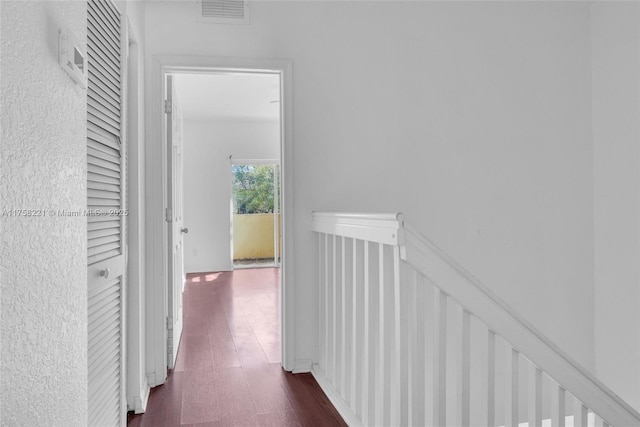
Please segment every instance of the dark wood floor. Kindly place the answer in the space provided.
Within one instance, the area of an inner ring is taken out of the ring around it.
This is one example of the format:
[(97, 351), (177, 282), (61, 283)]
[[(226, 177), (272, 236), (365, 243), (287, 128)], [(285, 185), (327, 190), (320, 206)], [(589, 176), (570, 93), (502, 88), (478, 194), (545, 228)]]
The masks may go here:
[(152, 389), (145, 415), (129, 415), (128, 427), (190, 426), (209, 427), (246, 426), (342, 426), (346, 425), (310, 374), (290, 374), (280, 368), (279, 268), (260, 268), (217, 273), (189, 274), (184, 294), (184, 327), (175, 368), (169, 375), (166, 384)]

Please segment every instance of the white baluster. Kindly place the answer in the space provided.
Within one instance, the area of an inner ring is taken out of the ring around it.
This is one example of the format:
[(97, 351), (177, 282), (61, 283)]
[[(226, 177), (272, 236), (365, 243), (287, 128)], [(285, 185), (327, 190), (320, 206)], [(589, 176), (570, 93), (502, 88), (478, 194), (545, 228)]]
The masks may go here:
[(329, 379), (329, 366), (330, 362), (329, 355), (330, 337), (329, 339), (330, 331), (329, 327), (330, 325), (330, 319), (329, 314), (330, 306), (329, 291), (330, 293), (329, 278), (329, 238), (328, 234), (325, 234), (324, 251), (325, 255), (324, 260), (325, 273), (324, 274), (325, 283), (324, 314), (324, 334), (325, 366), (324, 365), (325, 374)]
[(434, 307), (435, 307), (433, 319), (435, 336), (433, 342), (434, 346), (433, 373), (433, 412), (434, 416), (433, 420), (434, 426), (446, 426), (446, 396), (447, 392), (446, 375), (446, 357), (447, 353), (446, 349), (447, 319), (447, 295), (435, 287), (436, 297)]
[(380, 242), (378, 245), (378, 328), (376, 360), (375, 387), (375, 421), (377, 425), (383, 425), (385, 404), (384, 396), (387, 386), (384, 382), (385, 354), (386, 345), (385, 338), (385, 326), (386, 328), (385, 307), (384, 268), (384, 245)]
[(400, 248), (396, 246), (393, 249), (393, 299), (394, 303), (393, 308), (393, 342), (392, 353), (390, 359), (391, 364), (390, 369), (390, 379), (391, 383), (390, 392), (390, 424), (395, 426), (401, 423), (401, 376), (400, 368), (401, 354), (401, 334), (407, 332), (401, 329), (400, 318), (400, 314), (402, 309), (400, 295)]
[(582, 404), (579, 400), (572, 396), (574, 404), (573, 408), (574, 416), (574, 427), (588, 427), (588, 408)]
[(357, 241), (354, 237), (352, 240), (352, 292), (351, 335), (351, 344), (352, 348), (351, 357), (351, 367), (350, 371), (351, 377), (351, 397), (350, 399), (352, 411), (357, 412), (357, 400), (358, 396), (357, 391), (358, 344), (357, 317), (359, 312), (358, 308), (359, 302), (357, 296), (357, 292), (358, 284), (357, 280), (358, 276), (357, 271)]
[(519, 353), (507, 343), (506, 348), (507, 355), (506, 356), (507, 370), (505, 417), (506, 427), (519, 427), (518, 417), (519, 419)]
[(318, 327), (319, 347), (318, 362), (320, 367), (326, 372), (326, 368), (324, 360), (324, 350), (325, 346), (324, 339), (324, 286), (323, 267), (324, 269), (323, 244), (324, 236), (321, 234), (318, 235), (318, 294), (319, 312)]
[(346, 381), (347, 377), (346, 370), (346, 325), (347, 327), (346, 318), (346, 292), (347, 288), (346, 275), (346, 245), (345, 238), (343, 235), (341, 238), (341, 308), (340, 335), (341, 339), (340, 350), (340, 392), (343, 397), (346, 398)]
[(416, 361), (425, 360), (425, 364), (417, 363), (417, 369), (423, 369), (422, 375), (418, 377), (416, 401), (424, 407), (424, 411), (419, 412), (417, 416), (415, 425), (419, 426), (424, 425), (432, 425), (435, 419), (434, 412), (434, 379), (435, 369), (434, 365), (435, 355), (434, 341), (436, 336), (434, 327), (436, 326), (431, 319), (434, 319), (435, 296), (432, 284), (421, 273), (416, 273), (416, 294), (417, 316), (417, 325), (424, 325), (424, 328), (417, 327), (416, 351)]
[(489, 329), (487, 332), (487, 376), (486, 380), (487, 398), (487, 425), (490, 427), (496, 427), (496, 422), (495, 412), (496, 408), (496, 386), (495, 365), (496, 336), (494, 331)]
[(459, 366), (458, 379), (459, 383), (458, 388), (458, 393), (460, 394), (459, 417), (459, 425), (466, 427), (470, 426), (470, 348), (471, 344), (470, 331), (470, 313), (462, 308), (461, 314), (460, 329), (460, 335)]
[(529, 427), (542, 427), (542, 371), (536, 366), (533, 363), (529, 362), (529, 382), (528, 398), (529, 400)]
[(364, 327), (364, 339), (362, 365), (362, 391), (363, 395), (362, 410), (362, 420), (364, 425), (367, 426), (371, 424), (370, 385), (370, 362), (371, 358), (370, 345), (371, 322), (370, 315), (370, 289), (369, 256), (369, 242), (364, 241), (364, 300), (363, 313), (364, 319), (363, 323)]
[(337, 329), (337, 323), (338, 319), (337, 310), (337, 270), (336, 261), (337, 253), (336, 246), (337, 236), (333, 235), (332, 242), (332, 315), (331, 319), (332, 321), (331, 352), (331, 380), (335, 388), (337, 385)]
[(566, 415), (565, 406), (566, 400), (565, 393), (565, 389), (558, 385), (557, 383), (553, 382), (551, 386), (551, 391), (550, 395), (551, 399), (551, 415), (552, 427), (565, 427)]
[(418, 335), (418, 325), (423, 326), (424, 323), (417, 324), (417, 295), (416, 284), (417, 276), (416, 272), (411, 270), (405, 264), (405, 276), (406, 282), (404, 296), (403, 300), (406, 304), (407, 309), (406, 332), (406, 355), (401, 364), (406, 367), (406, 373), (403, 373), (403, 379), (406, 378), (407, 384), (407, 403), (406, 408), (407, 418), (406, 422), (408, 426), (417, 425), (424, 425), (424, 422), (419, 423), (419, 412), (421, 407), (417, 398), (420, 381), (420, 373), (419, 364), (424, 363), (425, 359), (421, 359), (417, 358), (419, 351), (417, 347)]

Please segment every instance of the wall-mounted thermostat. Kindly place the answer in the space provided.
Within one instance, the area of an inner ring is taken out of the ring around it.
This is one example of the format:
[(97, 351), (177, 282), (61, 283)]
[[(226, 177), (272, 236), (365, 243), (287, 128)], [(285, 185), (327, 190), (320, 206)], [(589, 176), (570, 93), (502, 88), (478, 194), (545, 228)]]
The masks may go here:
[(85, 54), (83, 54), (73, 35), (68, 28), (59, 30), (59, 65), (70, 75), (73, 80), (83, 88), (87, 88), (87, 59)]

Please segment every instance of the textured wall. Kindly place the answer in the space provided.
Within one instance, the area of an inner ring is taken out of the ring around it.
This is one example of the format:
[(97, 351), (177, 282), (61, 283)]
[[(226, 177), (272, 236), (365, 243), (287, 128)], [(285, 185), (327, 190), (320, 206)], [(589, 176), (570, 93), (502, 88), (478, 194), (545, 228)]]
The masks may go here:
[[(1, 61), (2, 131), (1, 168), (2, 254), (1, 358), (2, 380), (1, 392), (2, 424), (10, 426), (63, 426), (86, 425), (87, 375), (86, 217), (52, 216), (50, 209), (78, 210), (86, 206), (86, 92), (76, 85), (57, 64), (57, 32), (59, 27), (69, 27), (79, 41), (86, 42), (86, 3), (77, 1), (34, 2), (4, 1), (0, 3), (2, 56)], [(44, 217), (6, 216), (9, 209), (45, 209)]]

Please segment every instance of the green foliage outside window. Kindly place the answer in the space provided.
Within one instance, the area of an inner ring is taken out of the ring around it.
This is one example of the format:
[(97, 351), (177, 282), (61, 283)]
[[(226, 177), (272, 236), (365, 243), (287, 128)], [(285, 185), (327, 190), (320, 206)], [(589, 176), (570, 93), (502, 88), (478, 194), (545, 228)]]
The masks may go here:
[(232, 184), (233, 194), (233, 205), (234, 213), (239, 214), (274, 213), (274, 165), (232, 165), (232, 172), (233, 180)]

